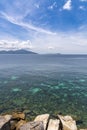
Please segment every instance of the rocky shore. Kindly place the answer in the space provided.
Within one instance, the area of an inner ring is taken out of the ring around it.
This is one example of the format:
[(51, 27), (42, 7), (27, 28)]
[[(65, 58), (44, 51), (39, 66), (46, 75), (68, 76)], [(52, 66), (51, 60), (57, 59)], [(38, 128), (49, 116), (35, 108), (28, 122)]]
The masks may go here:
[[(36, 118), (32, 121), (27, 121), (25, 113), (21, 112), (13, 112), (12, 115), (1, 115), (0, 118), (0, 130), (78, 130), (77, 125), (76, 127), (76, 122), (71, 116), (67, 115), (66, 116), (60, 115), (59, 114), (55, 116), (53, 116), (49, 114), (44, 114), (36, 116)], [(82, 130), (87, 130), (87, 129), (79, 129)]]

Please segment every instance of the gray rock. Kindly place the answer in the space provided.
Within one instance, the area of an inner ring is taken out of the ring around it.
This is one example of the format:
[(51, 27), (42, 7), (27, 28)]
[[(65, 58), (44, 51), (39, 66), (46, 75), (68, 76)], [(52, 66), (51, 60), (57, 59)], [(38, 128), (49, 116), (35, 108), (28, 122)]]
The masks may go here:
[(48, 129), (46, 130), (59, 130), (59, 125), (60, 121), (56, 119), (57, 120), (50, 119), (48, 126)]
[(29, 122), (20, 127), (20, 130), (44, 130), (44, 127), (43, 122)]
[(45, 130), (49, 119), (49, 114), (41, 114), (43, 115), (38, 115), (35, 119), (34, 121), (38, 121), (41, 122), (42, 121), (44, 125), (44, 130)]
[(6, 115), (4, 116), (0, 116), (0, 130), (10, 130), (10, 121), (12, 117), (11, 115)]
[(72, 117), (67, 115), (67, 116), (58, 115), (59, 118), (62, 124), (63, 130), (77, 130), (76, 122), (72, 119)]
[(87, 128), (83, 129), (79, 129), (82, 130), (87, 130)]

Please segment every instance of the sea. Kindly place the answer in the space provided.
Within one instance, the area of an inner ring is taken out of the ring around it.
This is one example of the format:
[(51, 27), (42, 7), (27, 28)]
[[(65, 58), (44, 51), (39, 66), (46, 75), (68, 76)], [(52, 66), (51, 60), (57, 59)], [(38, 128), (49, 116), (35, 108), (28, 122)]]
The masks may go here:
[(55, 55), (50, 55), (28, 54), (0, 54), (0, 114), (6, 113), (10, 113), (17, 110), (22, 111), (22, 110), (28, 113), (29, 118), (33, 119), (36, 115), (40, 114), (49, 113), (52, 115), (56, 115), (60, 114), (65, 115), (70, 115), (77, 121), (77, 125), (78, 127), (87, 128), (87, 55), (59, 55), (61, 54)]

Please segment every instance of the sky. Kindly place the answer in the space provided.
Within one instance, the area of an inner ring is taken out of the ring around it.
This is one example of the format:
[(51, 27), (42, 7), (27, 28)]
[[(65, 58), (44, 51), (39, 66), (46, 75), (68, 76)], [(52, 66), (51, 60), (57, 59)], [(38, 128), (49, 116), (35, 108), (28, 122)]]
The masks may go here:
[(0, 50), (10, 50), (25, 49), (33, 51), (39, 53), (43, 54), (44, 53), (52, 53), (73, 54), (87, 54), (87, 0), (0, 0)]

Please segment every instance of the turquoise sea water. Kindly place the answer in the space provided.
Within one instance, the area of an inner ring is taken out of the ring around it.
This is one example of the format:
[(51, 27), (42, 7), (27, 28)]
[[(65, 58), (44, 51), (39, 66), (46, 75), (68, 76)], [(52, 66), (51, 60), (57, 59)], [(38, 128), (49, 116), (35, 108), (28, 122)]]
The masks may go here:
[(0, 55), (0, 113), (6, 113), (11, 112), (15, 110), (19, 110), (30, 111), (31, 115), (31, 116), (35, 116), (38, 114), (46, 113), (50, 113), (56, 115), (57, 113), (61, 113), (64, 115), (68, 114), (70, 115), (80, 122), (77, 124), (81, 127), (87, 127), (87, 56), (65, 55)]

